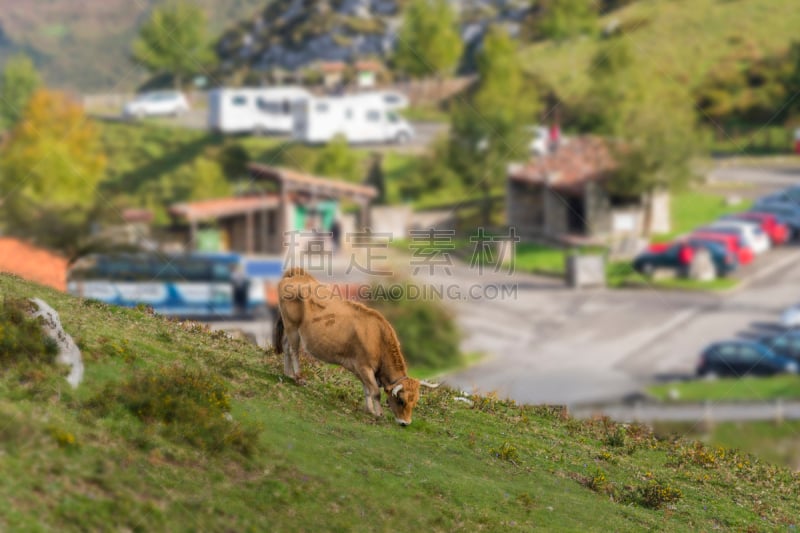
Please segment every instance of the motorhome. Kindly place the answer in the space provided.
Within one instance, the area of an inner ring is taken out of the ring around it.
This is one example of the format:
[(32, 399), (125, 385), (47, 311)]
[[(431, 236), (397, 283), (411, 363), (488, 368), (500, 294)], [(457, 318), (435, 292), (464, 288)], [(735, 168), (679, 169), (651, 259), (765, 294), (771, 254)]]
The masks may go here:
[(293, 129), (293, 108), (311, 99), (311, 93), (301, 87), (274, 87), (270, 88), (220, 88), (209, 91), (208, 116), (209, 129), (225, 133), (291, 133)]
[(295, 139), (306, 143), (315, 144), (328, 142), (338, 135), (342, 135), (351, 144), (365, 143), (408, 142), (414, 135), (413, 127), (390, 106), (386, 102), (382, 93), (364, 93), (362, 94), (310, 99), (294, 107), (295, 118), (293, 135)]

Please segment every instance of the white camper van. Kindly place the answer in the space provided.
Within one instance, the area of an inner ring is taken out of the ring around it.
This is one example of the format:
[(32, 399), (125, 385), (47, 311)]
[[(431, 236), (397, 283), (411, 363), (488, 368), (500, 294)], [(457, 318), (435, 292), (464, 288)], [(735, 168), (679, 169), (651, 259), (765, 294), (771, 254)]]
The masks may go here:
[(295, 107), (294, 138), (302, 142), (315, 144), (328, 142), (338, 135), (343, 135), (349, 143), (383, 143), (387, 142), (406, 143), (414, 136), (414, 130), (410, 124), (385, 102), (382, 93), (366, 93), (362, 94), (311, 99)]
[(272, 88), (220, 88), (209, 91), (208, 118), (209, 128), (225, 133), (253, 132), (258, 133), (291, 133), (293, 129), (293, 107), (312, 98), (310, 93), (301, 87), (276, 87)]

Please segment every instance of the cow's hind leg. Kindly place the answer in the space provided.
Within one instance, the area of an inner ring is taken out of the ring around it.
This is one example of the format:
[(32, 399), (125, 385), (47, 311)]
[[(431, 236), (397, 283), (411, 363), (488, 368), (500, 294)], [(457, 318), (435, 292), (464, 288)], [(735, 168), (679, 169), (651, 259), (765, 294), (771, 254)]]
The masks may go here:
[(365, 395), (365, 407), (367, 411), (377, 417), (382, 417), (383, 415), (382, 408), (380, 404), (381, 390), (377, 383), (373, 372), (368, 369), (363, 369), (357, 373), (362, 382)]
[(283, 341), (284, 363), (284, 373), (299, 383), (304, 382), (300, 373), (299, 355), (300, 347), (300, 338), (299, 331), (295, 329), (291, 330), (287, 329)]

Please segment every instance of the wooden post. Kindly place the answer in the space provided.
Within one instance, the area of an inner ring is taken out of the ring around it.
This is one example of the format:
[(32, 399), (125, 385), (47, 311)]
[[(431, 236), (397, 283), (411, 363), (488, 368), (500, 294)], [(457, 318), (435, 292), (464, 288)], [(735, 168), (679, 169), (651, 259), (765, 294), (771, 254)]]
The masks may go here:
[(254, 215), (253, 211), (247, 211), (245, 218), (245, 249), (248, 254), (252, 254), (254, 250)]
[(196, 241), (197, 235), (198, 227), (196, 219), (192, 218), (190, 220), (190, 234), (189, 243), (190, 251), (194, 251), (197, 247)]

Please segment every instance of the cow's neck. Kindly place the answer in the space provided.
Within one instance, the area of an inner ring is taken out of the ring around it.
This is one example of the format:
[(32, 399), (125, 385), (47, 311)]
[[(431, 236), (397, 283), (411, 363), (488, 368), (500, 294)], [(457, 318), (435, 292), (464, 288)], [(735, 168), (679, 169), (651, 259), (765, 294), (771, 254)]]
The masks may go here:
[(378, 379), (384, 387), (392, 386), (396, 384), (402, 379), (407, 377), (407, 370), (404, 365), (401, 366), (384, 363), (379, 371)]

